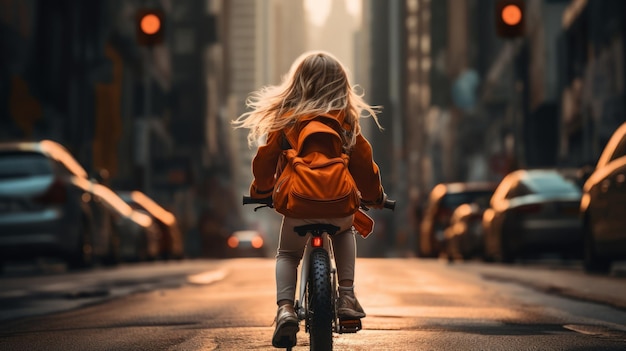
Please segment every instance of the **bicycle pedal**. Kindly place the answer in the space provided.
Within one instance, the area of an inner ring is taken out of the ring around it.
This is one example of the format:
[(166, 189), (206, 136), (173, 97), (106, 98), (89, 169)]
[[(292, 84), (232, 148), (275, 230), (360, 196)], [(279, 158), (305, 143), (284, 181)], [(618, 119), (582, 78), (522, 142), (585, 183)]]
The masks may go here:
[(361, 319), (350, 319), (348, 320), (340, 320), (339, 323), (339, 333), (355, 333), (362, 329)]

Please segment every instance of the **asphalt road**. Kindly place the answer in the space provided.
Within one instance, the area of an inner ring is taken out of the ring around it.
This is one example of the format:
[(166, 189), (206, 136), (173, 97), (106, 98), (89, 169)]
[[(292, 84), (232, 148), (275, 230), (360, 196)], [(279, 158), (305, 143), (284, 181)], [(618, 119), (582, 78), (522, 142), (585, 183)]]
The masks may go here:
[[(368, 315), (363, 321), (364, 329), (356, 334), (341, 334), (333, 338), (336, 350), (626, 350), (626, 300), (620, 292), (626, 291), (626, 279), (621, 276), (588, 276), (574, 266), (544, 265), (489, 265), (476, 262), (449, 264), (442, 260), (398, 259), (359, 259), (357, 263), (356, 292)], [(274, 350), (270, 342), (275, 309), (273, 259), (206, 260), (121, 266), (117, 268), (74, 273), (36, 274), (24, 277), (8, 276), (0, 278), (0, 313), (14, 315), (0, 323), (0, 350)], [(296, 350), (308, 350), (308, 336), (301, 327)], [(45, 305), (61, 306), (60, 301), (74, 302), (54, 310)]]

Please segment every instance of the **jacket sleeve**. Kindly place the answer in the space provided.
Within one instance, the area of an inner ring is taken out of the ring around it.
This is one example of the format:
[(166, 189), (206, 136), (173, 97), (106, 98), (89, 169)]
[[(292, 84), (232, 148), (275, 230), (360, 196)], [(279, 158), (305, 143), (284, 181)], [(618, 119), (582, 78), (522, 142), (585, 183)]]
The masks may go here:
[(279, 158), (283, 151), (281, 148), (282, 133), (278, 131), (269, 134), (265, 145), (259, 147), (255, 156), (252, 162), (252, 171), (254, 178), (250, 187), (250, 196), (253, 198), (263, 198), (271, 196), (276, 179), (275, 180), (275, 175)]
[(350, 155), (349, 169), (354, 179), (361, 194), (363, 201), (368, 202), (376, 202), (382, 199), (384, 191), (382, 185), (378, 166), (373, 159), (372, 149), (370, 144), (363, 136), (359, 134), (355, 145)]

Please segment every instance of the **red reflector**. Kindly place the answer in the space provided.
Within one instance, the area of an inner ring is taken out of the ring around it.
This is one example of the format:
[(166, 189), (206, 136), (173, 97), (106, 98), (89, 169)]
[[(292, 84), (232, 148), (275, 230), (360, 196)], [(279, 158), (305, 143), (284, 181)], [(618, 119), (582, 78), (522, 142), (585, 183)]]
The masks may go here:
[(322, 247), (323, 245), (322, 237), (313, 237), (312, 240), (312, 246), (315, 247)]

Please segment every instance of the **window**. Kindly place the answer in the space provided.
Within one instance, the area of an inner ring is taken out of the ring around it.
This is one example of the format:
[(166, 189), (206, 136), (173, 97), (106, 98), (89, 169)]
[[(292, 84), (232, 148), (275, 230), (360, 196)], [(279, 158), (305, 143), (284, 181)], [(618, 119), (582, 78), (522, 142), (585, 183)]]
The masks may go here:
[(486, 190), (482, 190), (480, 191), (470, 191), (458, 193), (451, 193), (445, 196), (442, 200), (442, 206), (452, 209), (454, 209), (462, 204), (469, 203), (479, 202), (483, 203), (489, 199), (494, 191)]
[(534, 192), (542, 194), (580, 194), (580, 189), (575, 184), (556, 173), (541, 173), (530, 177), (525, 181)]
[(35, 152), (4, 152), (0, 154), (0, 179), (4, 179), (47, 175), (52, 173), (52, 168), (49, 160), (42, 154)]

